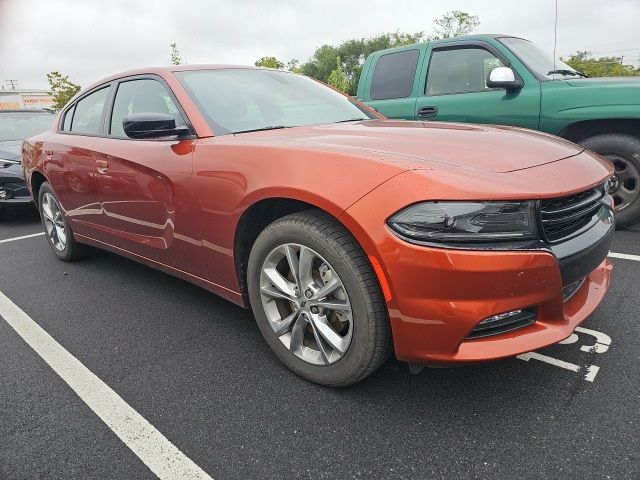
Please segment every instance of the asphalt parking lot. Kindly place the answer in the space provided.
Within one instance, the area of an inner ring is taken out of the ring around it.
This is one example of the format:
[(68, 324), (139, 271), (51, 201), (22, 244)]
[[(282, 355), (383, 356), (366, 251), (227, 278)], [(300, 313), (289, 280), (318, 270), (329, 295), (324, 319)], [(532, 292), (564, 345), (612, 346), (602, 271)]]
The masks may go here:
[[(72, 265), (56, 260), (42, 235), (14, 239), (42, 232), (36, 214), (28, 213), (0, 224), (0, 291), (200, 468), (214, 479), (257, 478), (576, 478), (631, 479), (640, 477), (640, 294), (640, 260), (614, 257), (614, 280), (609, 296), (598, 310), (569, 341), (543, 350), (534, 356), (457, 369), (427, 369), (413, 376), (405, 364), (392, 360), (360, 384), (344, 389), (330, 389), (311, 384), (289, 372), (268, 349), (249, 313), (193, 285), (103, 251)], [(5, 320), (0, 322), (0, 479), (71, 478), (131, 479), (156, 478), (148, 467)], [(640, 256), (640, 231), (617, 231), (612, 252)]]

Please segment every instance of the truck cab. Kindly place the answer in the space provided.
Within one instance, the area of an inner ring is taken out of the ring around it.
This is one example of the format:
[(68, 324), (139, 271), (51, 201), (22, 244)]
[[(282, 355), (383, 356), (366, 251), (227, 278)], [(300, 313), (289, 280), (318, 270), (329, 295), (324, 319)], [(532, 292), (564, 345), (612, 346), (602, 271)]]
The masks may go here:
[(559, 60), (555, 60), (530, 41), (507, 35), (473, 35), (399, 47), (375, 52), (366, 59), (358, 87), (357, 97), (389, 118), (431, 121), (500, 124), (527, 128), (554, 134), (580, 144), (606, 157), (614, 164), (616, 172), (610, 186), (615, 205), (617, 223), (623, 227), (640, 221), (640, 77), (604, 78), (589, 78)]

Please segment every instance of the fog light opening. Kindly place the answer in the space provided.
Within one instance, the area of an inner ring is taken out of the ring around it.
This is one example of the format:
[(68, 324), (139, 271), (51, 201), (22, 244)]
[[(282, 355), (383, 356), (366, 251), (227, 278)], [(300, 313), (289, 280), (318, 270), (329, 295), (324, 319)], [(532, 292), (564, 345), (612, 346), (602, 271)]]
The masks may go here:
[(467, 337), (469, 339), (484, 337), (492, 335), (496, 335), (510, 331), (528, 326), (534, 323), (537, 317), (537, 309), (533, 308), (525, 308), (502, 313), (488, 317), (477, 324), (475, 328), (471, 331)]

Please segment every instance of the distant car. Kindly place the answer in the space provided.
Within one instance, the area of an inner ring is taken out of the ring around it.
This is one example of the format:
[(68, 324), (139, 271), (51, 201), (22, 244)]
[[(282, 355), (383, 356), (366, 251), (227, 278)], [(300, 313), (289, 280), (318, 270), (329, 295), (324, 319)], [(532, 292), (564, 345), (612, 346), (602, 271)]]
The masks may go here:
[(56, 115), (50, 110), (0, 110), (0, 220), (4, 217), (9, 208), (31, 204), (32, 199), (24, 180), (23, 169), (21, 163), (21, 151), (23, 140), (45, 131), (50, 127)]
[(519, 126), (554, 134), (583, 146), (609, 159), (616, 169), (609, 188), (614, 201), (617, 226), (628, 226), (640, 221), (640, 77), (590, 78), (559, 60), (555, 60), (530, 41), (506, 35), (475, 35), (444, 39), (374, 52), (366, 59), (358, 87), (358, 98), (388, 117), (424, 121), (457, 122)]
[(51, 250), (63, 261), (75, 260), (87, 253), (87, 246), (103, 248), (190, 281), (244, 307), (251, 307), (265, 340), (278, 357), (297, 374), (320, 384), (339, 386), (357, 382), (379, 367), (391, 354), (413, 364), (454, 365), (513, 356), (564, 340), (602, 302), (608, 288), (611, 268), (607, 256), (614, 229), (612, 199), (604, 188), (613, 171), (607, 161), (566, 141), (540, 133), (514, 128), (385, 120), (369, 108), (313, 80), (293, 73), (248, 67), (184, 66), (134, 71), (113, 76), (86, 89), (73, 99), (50, 130), (25, 142), (23, 156), (27, 182), (39, 209)]

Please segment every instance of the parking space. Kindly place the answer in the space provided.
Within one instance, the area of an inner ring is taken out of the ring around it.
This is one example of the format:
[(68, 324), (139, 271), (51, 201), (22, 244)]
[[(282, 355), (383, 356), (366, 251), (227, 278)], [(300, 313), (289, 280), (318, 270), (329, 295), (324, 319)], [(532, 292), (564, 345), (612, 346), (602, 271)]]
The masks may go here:
[[(0, 291), (4, 294), (188, 458), (214, 478), (498, 478), (637, 478), (640, 473), (638, 422), (640, 418), (640, 330), (639, 261), (614, 257), (614, 280), (609, 296), (573, 339), (528, 357), (457, 369), (426, 369), (412, 376), (405, 364), (392, 360), (360, 384), (339, 390), (315, 386), (290, 373), (271, 353), (249, 313), (193, 285), (103, 251), (82, 262), (67, 264), (56, 260), (42, 235), (0, 243)], [(5, 321), (0, 321), (0, 431), (0, 478), (154, 478), (142, 461)], [(41, 232), (36, 214), (0, 223), (0, 241)], [(616, 232), (614, 252), (640, 256), (640, 230)]]

